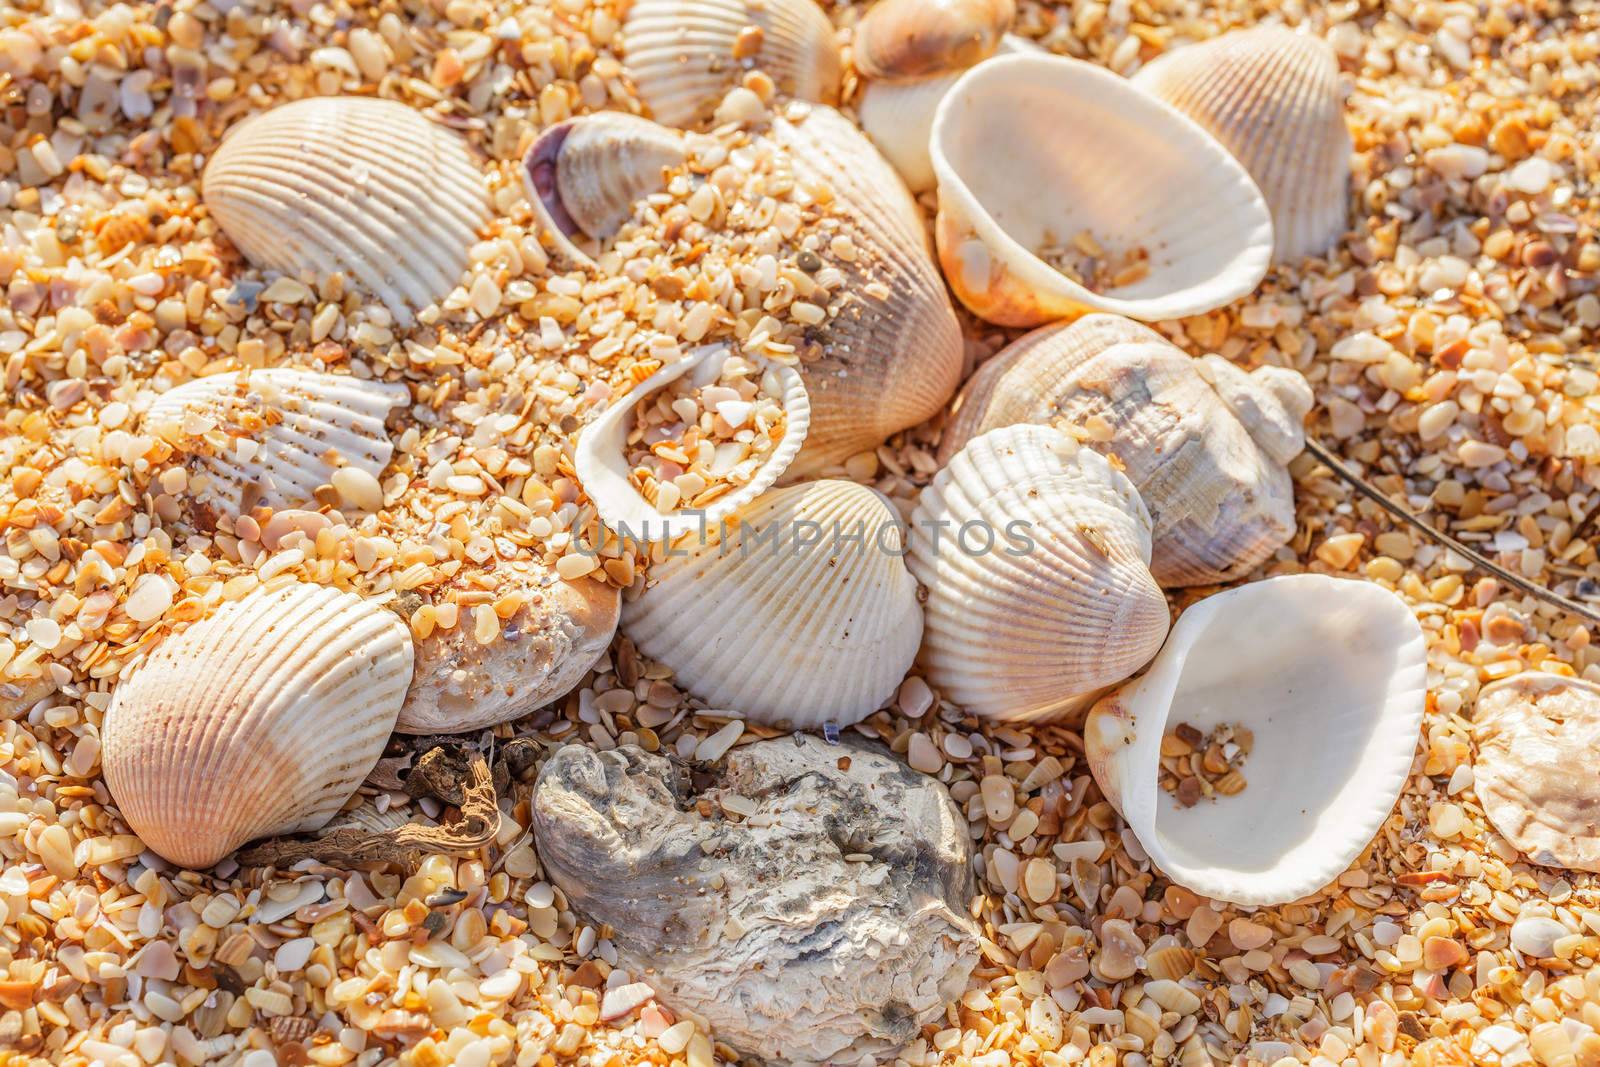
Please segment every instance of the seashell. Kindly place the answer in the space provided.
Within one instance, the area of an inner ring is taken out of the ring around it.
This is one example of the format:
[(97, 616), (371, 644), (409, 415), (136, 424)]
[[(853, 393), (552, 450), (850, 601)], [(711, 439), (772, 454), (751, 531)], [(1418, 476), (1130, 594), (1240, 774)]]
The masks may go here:
[[(1421, 627), (1405, 603), (1376, 584), (1305, 574), (1266, 579), (1205, 598), (1181, 614), (1161, 651), (1144, 675), (1098, 702), (1083, 729), (1092, 775), (1154, 862), (1172, 881), (1208, 898), (1249, 905), (1281, 904), (1312, 893), (1337, 878), (1364, 849), (1388, 817), (1409, 774), (1425, 705), (1426, 651)], [(1161, 742), (1176, 721), (1186, 722), (1205, 734), (1223, 724), (1243, 725), (1254, 734), (1242, 791), (1183, 807), (1157, 786)]]
[(1193, 971), (1197, 956), (1193, 951), (1173, 941), (1173, 943), (1152, 947), (1146, 954), (1146, 970), (1150, 977), (1158, 980), (1179, 981), (1189, 976)]
[(878, 446), (893, 433), (924, 422), (945, 405), (959, 383), (964, 346), (953, 308), (929, 252), (921, 212), (889, 165), (850, 121), (832, 109), (815, 107), (803, 119), (775, 119), (771, 136), (787, 150), (797, 179), (830, 188), (835, 198), (817, 227), (825, 249), (835, 237), (847, 237), (856, 249), (853, 260), (831, 259), (846, 279), (827, 321), (805, 331), (806, 355), (799, 366), (812, 402), (812, 422), (806, 445), (794, 465), (794, 472), (812, 472)]
[(808, 728), (831, 722), (846, 726), (867, 716), (893, 694), (913, 662), (923, 630), (915, 583), (904, 565), (899, 517), (877, 491), (846, 481), (818, 481), (771, 491), (734, 514), (732, 527), (674, 552), (651, 568), (649, 586), (623, 609), (623, 628), (641, 653), (674, 670), (678, 684), (710, 706), (736, 710), (749, 720)]
[(459, 577), (441, 592), (442, 601), (464, 592), (491, 592), (490, 608), (510, 596), (522, 598), (522, 606), (505, 618), (497, 618), (488, 645), (480, 641), (474, 609), (462, 608), (455, 627), (417, 638), (415, 673), (394, 729), (408, 734), (459, 733), (514, 720), (562, 697), (577, 685), (606, 651), (615, 632), (620, 610), (620, 590), (589, 578), (563, 582), (542, 565), (520, 562), (501, 562), (492, 570)]
[[(317, 489), (331, 484), (336, 471), (348, 467), (363, 471), (376, 481), (392, 457), (393, 445), (384, 424), (390, 408), (410, 402), (406, 386), (290, 368), (211, 374), (160, 394), (145, 416), (145, 427), (171, 444), (192, 474), (187, 490), (195, 504), (236, 517), (259, 504), (278, 510), (313, 504)], [(353, 501), (343, 501), (352, 511), (360, 510)]]
[(1347, 228), (1352, 142), (1343, 115), (1343, 96), (1337, 59), (1327, 42), (1283, 27), (1261, 27), (1227, 33), (1202, 43), (1179, 48), (1151, 62), (1133, 77), (1133, 84), (1169, 104), (1211, 133), (1244, 166), (1261, 190), (1270, 209), (1275, 233), (1275, 260), (1292, 262), (1326, 252)]
[(1115, 457), (1138, 490), (1154, 521), (1153, 573), (1163, 588), (1228, 582), (1252, 571), (1292, 537), (1296, 528), (1292, 480), (1286, 466), (1304, 447), (1303, 419), (1313, 403), (1310, 388), (1298, 371), (1266, 366), (1247, 373), (1217, 355), (1193, 359), (1151, 329), (1117, 316), (1096, 313), (1072, 323), (1041, 328), (1023, 337), (985, 363), (964, 387), (944, 435), (939, 456), (945, 461), (974, 436), (999, 427), (1027, 421), (1068, 427), (1094, 449)]
[(523, 158), (524, 186), (538, 222), (551, 233), (562, 251), (577, 263), (590, 266), (594, 259), (573, 242), (583, 238), (603, 239), (612, 235), (631, 216), (637, 201), (666, 187), (666, 171), (685, 165), (686, 150), (681, 133), (642, 118), (618, 112), (602, 112), (558, 123), (542, 132)]
[(1587, 871), (1600, 871), (1600, 783), (1594, 756), (1600, 749), (1600, 686), (1587, 680), (1539, 672), (1524, 672), (1486, 686), (1479, 694), (1473, 719), (1478, 755), (1473, 765), (1475, 790), (1486, 815), (1501, 835), (1535, 864)]
[(220, 227), (253, 265), (287, 274), (344, 272), (360, 287), (380, 299), (403, 327), (413, 324), (413, 311), (446, 297), (459, 283), (478, 230), (489, 218), (484, 180), (464, 138), (399, 102), (367, 97), (315, 97), (286, 104), (251, 118), (231, 130), (205, 169), (201, 197)]
[(134, 672), (117, 686), (105, 716), (103, 766), (107, 784), (125, 820), (149, 847), (176, 864), (197, 869), (213, 865), (250, 839), (317, 829), (335, 815), (381, 756), (412, 675), (413, 650), (408, 630), (393, 612), (348, 592), (302, 582), (287, 582), (226, 603), (212, 615), (161, 641)]
[(1169, 614), (1165, 598), (1150, 573), (1151, 521), (1132, 483), (1100, 455), (1048, 427), (1021, 425), (995, 430), (973, 439), (925, 488), (913, 514), (909, 566), (927, 591), (925, 639), (921, 657), (931, 683), (953, 702), (980, 716), (1005, 720), (1035, 719), (1079, 709), (1101, 690), (1128, 677), (1155, 654), (1168, 630)]
[(561, 747), (543, 764), (531, 799), (532, 827), (543, 869), (586, 923), (611, 929), (616, 965), (647, 984), (672, 1012), (704, 1019), (721, 1040), (754, 1061), (789, 1064), (885, 1064), (962, 994), (980, 957), (979, 929), (966, 912), (972, 898), (972, 847), (962, 814), (938, 780), (911, 770), (880, 747), (845, 736), (835, 745), (804, 733), (734, 747), (719, 764), (697, 767), (692, 780), (681, 763), (629, 744), (604, 752), (580, 744)]
[(1015, 17), (1015, 0), (880, 0), (871, 7), (855, 29), (853, 58), (856, 69), (867, 78), (893, 80), (964, 69), (992, 56)]
[(660, 512), (631, 481), (626, 449), (638, 403), (687, 374), (696, 387), (716, 382), (733, 348), (719, 343), (695, 348), (683, 359), (662, 367), (604, 410), (580, 435), (575, 451), (574, 466), (579, 481), (608, 529), (639, 542), (673, 541), (687, 533), (713, 527), (767, 490), (793, 461), (807, 437), (812, 411), (802, 376), (792, 367), (768, 363), (763, 376), (766, 394), (780, 396), (785, 417), (778, 440), (768, 456), (747, 473), (746, 481), (702, 509)]
[[(1266, 273), (1273, 245), (1272, 219), (1262, 195), (1239, 162), (1192, 121), (1100, 66), (1047, 54), (994, 57), (967, 72), (939, 105), (929, 146), (940, 193), (936, 236), (944, 274), (963, 303), (981, 317), (1005, 326), (1030, 326), (1099, 309), (1153, 321), (1197, 314), (1225, 305), (1252, 291)], [(1073, 280), (1038, 255), (1048, 245), (1071, 245), (1086, 235), (1114, 256), (1146, 256), (1147, 273), (1098, 293)]]
[(766, 0), (762, 3), (747, 3), (742, 0), (636, 0), (623, 23), (624, 69), (657, 122), (684, 129), (710, 118), (718, 103), (749, 69), (761, 69), (783, 92), (803, 100), (832, 104), (838, 101), (844, 66), (830, 21), (813, 0)]

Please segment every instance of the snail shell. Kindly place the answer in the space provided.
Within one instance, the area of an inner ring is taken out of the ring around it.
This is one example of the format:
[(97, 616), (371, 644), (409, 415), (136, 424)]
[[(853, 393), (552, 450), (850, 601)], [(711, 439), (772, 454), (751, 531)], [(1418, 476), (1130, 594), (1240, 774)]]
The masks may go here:
[(1015, 0), (879, 0), (860, 21), (854, 35), (854, 64), (863, 76), (876, 79), (897, 80), (967, 68), (992, 55), (1015, 16)]

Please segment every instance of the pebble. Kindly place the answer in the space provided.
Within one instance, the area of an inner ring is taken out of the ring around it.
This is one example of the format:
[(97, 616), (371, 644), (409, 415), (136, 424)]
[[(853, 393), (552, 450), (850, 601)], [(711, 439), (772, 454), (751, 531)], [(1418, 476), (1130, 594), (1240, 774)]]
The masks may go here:
[(625, 1016), (642, 1006), (654, 997), (654, 990), (646, 983), (632, 983), (607, 990), (603, 997), (600, 1012), (600, 1018), (607, 1021), (617, 1019)]
[(918, 732), (912, 734), (907, 751), (907, 762), (914, 769), (925, 774), (936, 774), (944, 767), (944, 760), (938, 748), (926, 734)]
[(1423, 944), (1423, 964), (1426, 969), (1436, 971), (1458, 966), (1470, 958), (1467, 949), (1458, 941), (1452, 938), (1440, 937), (1430, 937)]
[(343, 503), (359, 511), (374, 512), (382, 508), (384, 499), (383, 490), (376, 477), (364, 469), (356, 467), (343, 467), (333, 473), (331, 483)]
[(1002, 775), (991, 774), (984, 777), (979, 785), (985, 813), (990, 822), (1000, 824), (1007, 822), (1012, 818), (1016, 810), (1014, 786), (1010, 779)]
[(63, 880), (69, 880), (76, 876), (78, 868), (74, 855), (72, 838), (67, 829), (59, 824), (51, 824), (40, 834), (37, 843), (37, 850), (48, 871), (57, 878)]
[(721, 759), (732, 747), (745, 730), (743, 720), (733, 720), (699, 742), (694, 753), (694, 760), (701, 762), (713, 763)]
[(1243, 951), (1258, 949), (1269, 943), (1272, 938), (1272, 930), (1269, 926), (1243, 918), (1235, 918), (1228, 925), (1229, 940), (1236, 949)]
[(1531, 196), (1540, 194), (1551, 184), (1555, 177), (1555, 167), (1549, 162), (1541, 157), (1534, 156), (1523, 161), (1511, 170), (1507, 178), (1508, 183), (1512, 189)]
[(141, 623), (151, 622), (162, 617), (173, 604), (173, 589), (169, 580), (163, 575), (148, 574), (139, 577), (125, 603), (124, 609), (129, 618)]
[(1520, 917), (1513, 923), (1510, 933), (1510, 940), (1513, 947), (1523, 955), (1539, 959), (1550, 958), (1555, 955), (1554, 946), (1556, 941), (1569, 935), (1570, 931), (1561, 923), (1551, 918), (1539, 916)]

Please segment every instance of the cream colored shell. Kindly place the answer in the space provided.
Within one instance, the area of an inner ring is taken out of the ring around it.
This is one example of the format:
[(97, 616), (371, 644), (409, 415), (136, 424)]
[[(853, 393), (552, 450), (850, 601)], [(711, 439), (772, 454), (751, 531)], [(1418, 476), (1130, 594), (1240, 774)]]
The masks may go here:
[(210, 213), (235, 246), (256, 266), (293, 275), (343, 272), (358, 286), (380, 299), (402, 325), (411, 325), (414, 311), (442, 299), (456, 287), (468, 263), (468, 252), (489, 216), (484, 180), (464, 138), (399, 102), (367, 97), (316, 97), (282, 105), (250, 118), (231, 130), (204, 170), (201, 195)]
[(1276, 259), (1291, 262), (1326, 252), (1347, 227), (1352, 144), (1343, 114), (1343, 93), (1336, 56), (1325, 41), (1281, 27), (1262, 27), (1227, 33), (1206, 42), (1179, 48), (1153, 61), (1134, 76), (1133, 83), (1178, 109), (1215, 136), (1243, 165), (1260, 188), (1273, 215)]
[(709, 118), (727, 91), (737, 85), (745, 72), (756, 68), (770, 76), (780, 91), (803, 100), (833, 103), (838, 100), (844, 66), (830, 21), (812, 0), (635, 0), (622, 27), (624, 46), (623, 66), (655, 120), (672, 127), (689, 128)]
[(173, 863), (195, 869), (211, 866), (253, 838), (317, 829), (335, 815), (377, 761), (392, 730), (412, 674), (413, 652), (409, 631), (394, 613), (345, 591), (289, 581), (227, 603), (210, 616), (161, 641), (113, 693), (102, 734), (104, 775), (122, 816), (149, 847)]
[(853, 37), (853, 62), (858, 71), (867, 78), (897, 80), (967, 68), (992, 55), (1015, 16), (1015, 0), (877, 0), (858, 24)]
[(216, 374), (188, 382), (159, 396), (146, 413), (144, 427), (170, 444), (191, 473), (185, 496), (196, 506), (237, 517), (259, 503), (275, 510), (311, 505), (317, 488), (328, 485), (340, 467), (355, 467), (378, 479), (389, 462), (394, 448), (384, 423), (391, 408), (409, 402), (409, 390), (403, 385), (290, 368)]
[(912, 518), (910, 568), (927, 591), (922, 659), (930, 681), (951, 701), (982, 717), (1009, 720), (1044, 718), (1076, 710), (1101, 690), (1130, 676), (1155, 654), (1167, 632), (1170, 612), (1149, 570), (1151, 521), (1132, 484), (1102, 456), (1048, 427), (1018, 425), (992, 431), (970, 441), (924, 490)]
[[(1097, 703), (1083, 728), (1089, 765), (1105, 796), (1116, 806), (1150, 857), (1167, 877), (1205, 897), (1252, 906), (1296, 901), (1335, 880), (1361, 854), (1388, 817), (1410, 773), (1425, 705), (1427, 664), (1423, 631), (1405, 602), (1376, 584), (1305, 574), (1266, 579), (1203, 599), (1182, 613), (1158, 656), (1143, 676)], [(1222, 724), (1241, 725), (1253, 731), (1254, 746), (1242, 768), (1244, 791), (1183, 808), (1158, 786), (1161, 738), (1181, 721), (1207, 734)]]
[(757, 722), (807, 728), (830, 722), (846, 725), (866, 717), (891, 696), (912, 664), (924, 628), (915, 583), (903, 562), (902, 528), (887, 501), (871, 489), (845, 481), (817, 481), (768, 492), (729, 520), (727, 535), (685, 545), (651, 568), (647, 588), (623, 609), (623, 629), (641, 653), (672, 669), (677, 683), (711, 707), (727, 709)]
[(1500, 834), (1536, 864), (1600, 872), (1600, 687), (1591, 681), (1539, 672), (1525, 672), (1489, 685), (1480, 692), (1473, 716), (1473, 733), (1479, 752), (1473, 765), (1475, 790), (1485, 812)]
[(945, 431), (939, 456), (946, 460), (975, 435), (1014, 423), (1055, 423), (1082, 436), (1094, 448), (1116, 459), (1138, 489), (1154, 521), (1153, 571), (1162, 587), (1222, 583), (1250, 573), (1290, 539), (1296, 529), (1293, 484), (1286, 466), (1304, 447), (1303, 420), (1312, 403), (1311, 389), (1298, 372), (1269, 366), (1247, 373), (1220, 357), (1191, 358), (1148, 327), (1112, 315), (1098, 314), (1031, 332), (985, 363), (966, 385)]
[[(931, 139), (931, 156), (939, 188), (938, 249), (945, 276), (962, 302), (979, 316), (1005, 326), (1030, 326), (1099, 309), (1151, 321), (1198, 314), (1223, 306), (1253, 291), (1268, 267), (1273, 246), (1272, 219), (1261, 193), (1240, 164), (1204, 130), (1176, 111), (1098, 65), (1046, 54), (997, 56), (969, 70), (939, 104)], [(1150, 270), (1140, 281), (1097, 293), (1073, 281), (1037, 255), (1047, 244), (1072, 241), (1085, 230), (1114, 255), (1144, 250)]]

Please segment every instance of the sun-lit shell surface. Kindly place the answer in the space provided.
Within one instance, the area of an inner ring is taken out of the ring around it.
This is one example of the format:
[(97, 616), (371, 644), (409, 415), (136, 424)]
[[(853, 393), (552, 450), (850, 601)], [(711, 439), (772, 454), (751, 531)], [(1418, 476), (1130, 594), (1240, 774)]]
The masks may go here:
[(1347, 228), (1352, 142), (1343, 115), (1343, 94), (1336, 57), (1325, 41), (1281, 27), (1263, 27), (1227, 33), (1202, 43), (1175, 49), (1136, 73), (1132, 83), (1168, 103), (1210, 132), (1240, 161), (1262, 191), (1273, 217), (1276, 259), (1295, 263), (1305, 256), (1323, 254)]
[(570, 258), (581, 264), (593, 263), (592, 257), (574, 243), (585, 238), (601, 239), (611, 236), (631, 215), (637, 201), (666, 187), (667, 172), (685, 164), (686, 150), (681, 133), (637, 116), (608, 111), (569, 120), (544, 130), (525, 155), (522, 168), (525, 189), (536, 216)]
[(777, 443), (766, 457), (739, 475), (745, 479), (737, 488), (691, 514), (688, 510), (659, 511), (632, 482), (626, 455), (627, 438), (634, 425), (635, 407), (642, 401), (687, 374), (697, 387), (715, 382), (733, 349), (726, 344), (700, 346), (678, 362), (666, 365), (608, 406), (580, 435), (573, 460), (578, 479), (606, 527), (637, 542), (672, 541), (687, 533), (714, 526), (767, 491), (795, 458), (806, 440), (811, 420), (811, 406), (801, 374), (790, 367), (769, 363), (762, 376), (767, 393), (781, 398), (785, 421)]
[(317, 488), (328, 485), (339, 468), (355, 467), (377, 480), (392, 457), (393, 445), (384, 423), (391, 408), (409, 402), (407, 387), (289, 367), (212, 375), (183, 384), (159, 396), (145, 416), (145, 428), (172, 445), (191, 473), (186, 495), (196, 506), (236, 516), (259, 504), (278, 510), (312, 504)]
[(1214, 354), (1194, 359), (1145, 326), (1113, 315), (1098, 314), (1031, 332), (986, 362), (966, 385), (943, 437), (940, 456), (946, 460), (975, 435), (1015, 423), (1055, 423), (1082, 436), (1091, 447), (1116, 459), (1138, 489), (1154, 521), (1153, 573), (1163, 587), (1221, 583), (1248, 574), (1291, 538), (1296, 528), (1293, 487), (1286, 465), (1304, 449), (1303, 420), (1313, 401), (1310, 387), (1297, 371), (1265, 366), (1248, 373)]
[(624, 69), (655, 119), (669, 126), (687, 129), (708, 118), (724, 95), (748, 70), (759, 69), (772, 78), (780, 91), (800, 99), (834, 104), (839, 98), (843, 64), (831, 23), (813, 0), (636, 0), (623, 24)]
[(606, 651), (617, 628), (621, 596), (616, 588), (585, 578), (572, 582), (558, 580), (546, 568), (532, 563), (504, 562), (488, 573), (471, 573), (457, 580), (448, 593), (490, 591), (490, 607), (510, 594), (523, 598), (524, 605), (486, 631), (493, 643), (480, 642), (475, 611), (462, 610), (458, 624), (450, 630), (435, 629), (428, 637), (416, 639), (415, 675), (394, 728), (401, 733), (457, 733), (511, 721), (567, 694)]
[(123, 817), (148, 846), (175, 864), (195, 868), (211, 866), (253, 838), (317, 829), (337, 813), (378, 759), (393, 728), (412, 672), (413, 652), (409, 631), (395, 613), (344, 591), (292, 581), (225, 604), (212, 615), (158, 644), (141, 667), (115, 689), (105, 717), (103, 763), (107, 784)]
[[(558, 750), (541, 769), (532, 804), (534, 833), (546, 872), (585, 921), (613, 929), (617, 963), (673, 1009), (709, 1020), (719, 1040), (773, 1065), (892, 1063), (894, 1050), (917, 1038), (964, 989), (979, 956), (978, 930), (966, 912), (972, 895), (972, 851), (963, 815), (940, 782), (909, 769), (897, 758), (848, 735), (835, 745), (802, 733), (737, 747), (719, 764), (698, 768), (692, 783), (681, 764), (629, 744), (607, 752), (572, 744)], [(753, 814), (737, 822), (722, 815), (736, 806)]]
[[(1184, 612), (1146, 674), (1097, 703), (1083, 731), (1090, 766), (1106, 797), (1117, 807), (1152, 860), (1174, 881), (1208, 898), (1258, 906), (1295, 900), (1328, 885), (1355, 860), (1386, 820), (1410, 772), (1426, 698), (1426, 649), (1421, 627), (1403, 601), (1376, 584), (1316, 575), (1291, 575), (1249, 584), (1204, 599)], [(1242, 771), (1248, 783), (1241, 793), (1182, 807), (1158, 786), (1161, 740), (1176, 722), (1186, 722), (1204, 734), (1223, 724), (1240, 724), (1254, 732), (1254, 746)]]
[(858, 24), (853, 40), (853, 65), (867, 78), (891, 80), (910, 78), (968, 68), (993, 54), (1015, 15), (1015, 0), (878, 0)]
[(468, 252), (489, 216), (484, 179), (463, 137), (398, 102), (366, 97), (316, 97), (283, 105), (247, 120), (229, 132), (204, 171), (201, 197), (229, 240), (256, 266), (289, 274), (343, 272), (364, 290), (379, 298), (403, 326), (412, 323), (414, 310), (436, 302), (455, 288), (468, 264)]
[(835, 236), (848, 237), (855, 250), (853, 260), (830, 259), (845, 275), (845, 303), (831, 319), (807, 330), (804, 344), (812, 350), (800, 366), (812, 403), (811, 431), (793, 469), (810, 472), (873, 448), (898, 431), (925, 421), (947, 402), (959, 383), (963, 346), (958, 322), (929, 251), (921, 213), (893, 169), (850, 121), (830, 108), (814, 107), (802, 120), (775, 120), (771, 136), (787, 149), (797, 178), (831, 187), (835, 198), (819, 227), (826, 247)]
[(1132, 484), (1102, 456), (1048, 427), (1020, 425), (995, 430), (971, 441), (924, 490), (912, 518), (910, 567), (927, 592), (925, 639), (921, 657), (929, 679), (946, 697), (977, 715), (1006, 720), (1035, 719), (1077, 710), (1104, 688), (1128, 678), (1155, 654), (1167, 632), (1170, 612), (1150, 572), (1150, 519)]
[[(1100, 66), (1061, 57), (1025, 54), (996, 57), (969, 70), (940, 103), (931, 138), (931, 155), (939, 189), (938, 245), (945, 276), (964, 304), (989, 322), (1025, 327), (1100, 309), (1150, 321), (1199, 314), (1229, 303), (1252, 291), (1266, 273), (1273, 246), (1272, 218), (1258, 188), (1229, 152), (1189, 119)], [(1112, 254), (1147, 253), (1149, 270), (1142, 279), (1097, 293), (1073, 281), (1037, 254), (1047, 245), (1071, 241), (1085, 232)]]
[(1600, 872), (1600, 686), (1587, 680), (1529, 671), (1494, 683), (1480, 691), (1472, 721), (1479, 754), (1473, 765), (1475, 791), (1494, 827), (1535, 864)]
[(731, 518), (726, 539), (686, 542), (651, 570), (649, 587), (623, 609), (623, 629), (641, 653), (673, 669), (678, 684), (712, 707), (731, 709), (752, 720), (808, 728), (828, 722), (850, 725), (876, 710), (896, 689), (913, 662), (923, 629), (915, 582), (903, 561), (901, 532), (894, 509), (875, 490), (845, 481), (818, 481), (770, 491)]

